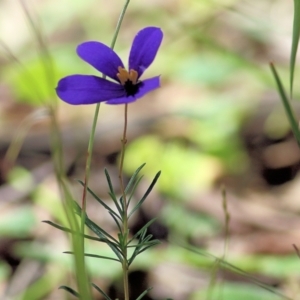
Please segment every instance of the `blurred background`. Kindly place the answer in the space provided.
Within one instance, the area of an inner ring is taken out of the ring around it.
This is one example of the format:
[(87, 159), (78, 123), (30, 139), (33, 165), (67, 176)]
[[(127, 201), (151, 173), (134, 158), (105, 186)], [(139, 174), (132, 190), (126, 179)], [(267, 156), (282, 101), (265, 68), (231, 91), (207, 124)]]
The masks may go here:
[[(142, 254), (133, 266), (130, 278), (133, 300), (146, 287), (153, 286), (153, 290), (143, 299), (161, 300), (169, 297), (177, 300), (218, 299), (285, 299), (280, 293), (296, 300), (299, 295), (299, 258), (296, 251), (300, 236), (300, 180), (298, 172), (300, 165), (300, 152), (288, 125), (269, 67), (269, 61), (275, 63), (287, 87), (293, 12), (293, 1), (259, 0), (163, 0), (139, 1), (131, 0), (115, 48), (126, 65), (133, 38), (140, 29), (147, 26), (162, 27), (164, 39), (155, 61), (143, 76), (145, 78), (161, 74), (162, 87), (129, 106), (128, 144), (124, 167), (126, 181), (138, 166), (146, 162), (143, 181), (137, 190), (137, 198), (146, 190), (157, 171), (163, 170), (158, 184), (141, 210), (131, 222), (131, 232), (135, 233), (153, 217), (159, 216), (149, 232), (162, 241), (160, 245)], [(75, 179), (83, 179), (87, 147), (95, 106), (70, 106), (56, 98), (54, 90), (59, 79), (70, 74), (99, 74), (76, 55), (76, 46), (84, 41), (97, 40), (109, 45), (124, 1), (84, 0), (0, 0), (0, 285), (0, 299), (72, 299), (67, 293), (57, 288), (63, 284), (75, 287), (72, 275), (72, 257), (61, 252), (70, 250), (67, 235), (40, 221), (50, 220), (60, 224), (66, 221), (53, 170), (49, 115), (45, 107), (51, 105), (57, 109), (66, 169), (75, 199), (81, 200), (81, 188)], [(118, 191), (118, 158), (123, 125), (123, 107), (102, 104), (97, 129), (89, 188), (110, 204), (103, 168), (108, 169)], [(88, 258), (87, 262), (93, 281), (103, 288), (113, 299), (120, 297), (121, 269), (116, 263)], [(101, 209), (94, 199), (88, 198), (89, 217), (111, 232), (116, 230), (107, 213)], [(88, 252), (109, 255), (109, 250), (102, 244), (88, 243)], [(294, 99), (298, 98), (299, 94), (296, 66)], [(296, 100), (292, 103), (300, 115), (300, 106)], [(231, 217), (226, 231), (226, 213)], [(195, 251), (184, 248), (182, 244), (189, 244)], [(222, 263), (218, 258), (226, 260), (230, 265)], [(95, 294), (95, 299), (103, 299)]]

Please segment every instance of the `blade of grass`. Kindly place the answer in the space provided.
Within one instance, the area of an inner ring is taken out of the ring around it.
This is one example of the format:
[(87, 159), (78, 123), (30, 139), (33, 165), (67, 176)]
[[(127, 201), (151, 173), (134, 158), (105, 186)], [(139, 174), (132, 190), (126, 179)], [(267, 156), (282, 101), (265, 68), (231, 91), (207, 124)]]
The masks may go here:
[(213, 255), (202, 250), (197, 249), (197, 248), (187, 244), (185, 242), (172, 240), (171, 243), (183, 248), (184, 249), (193, 253), (215, 260), (219, 260), (220, 265), (224, 268), (233, 271), (247, 279), (251, 282), (264, 289), (276, 295), (281, 297), (286, 300), (291, 300), (293, 299), (277, 291), (271, 286), (264, 283), (257, 279), (252, 275), (241, 269), (228, 262)]
[(298, 143), (299, 146), (300, 144), (300, 133), (298, 125), (298, 123), (296, 120), (295, 115), (285, 91), (281, 81), (273, 63), (270, 63), (271, 70), (273, 74), (279, 93), (285, 110), (288, 119), (292, 129), (294, 135)]
[(290, 58), (290, 92), (292, 98), (293, 91), (293, 87), (294, 75), (296, 58), (299, 40), (300, 34), (300, 0), (294, 0), (294, 8), (293, 27), (292, 42)]

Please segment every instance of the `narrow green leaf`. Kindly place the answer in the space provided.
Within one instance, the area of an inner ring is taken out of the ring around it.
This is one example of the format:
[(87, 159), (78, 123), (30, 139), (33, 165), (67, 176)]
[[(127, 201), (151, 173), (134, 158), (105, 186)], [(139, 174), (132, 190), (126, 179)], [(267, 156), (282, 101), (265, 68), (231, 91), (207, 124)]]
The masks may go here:
[(95, 233), (100, 237), (106, 238), (112, 243), (118, 245), (118, 241), (103, 229), (97, 225), (97, 224), (87, 217), (86, 218), (86, 222), (85, 222), (88, 227)]
[[(111, 241), (109, 242), (115, 242), (117, 245), (118, 243), (119, 242), (108, 233), (103, 229), (100, 227), (87, 216), (87, 214), (84, 215), (86, 215), (85, 220), (85, 224), (97, 235), (101, 238), (106, 239), (110, 239)], [(80, 216), (81, 216), (82, 210), (81, 208), (76, 201), (72, 202), (74, 203), (75, 212)]]
[(128, 208), (131, 202), (133, 196), (135, 192), (137, 187), (141, 180), (142, 180), (143, 176), (140, 176), (135, 182), (130, 192), (127, 203), (127, 208)]
[(122, 231), (121, 224), (120, 226), (119, 222), (114, 215), (109, 212), (111, 216), (114, 220), (120, 232)]
[(123, 233), (123, 232), (118, 233), (119, 242), (120, 246), (120, 248), (124, 250), (124, 248), (125, 250), (127, 246), (126, 242), (128, 238), (128, 234), (129, 232), (127, 229), (127, 231)]
[(153, 288), (151, 287), (149, 288), (142, 293), (136, 300), (140, 300)]
[(93, 283), (91, 283), (94, 288), (103, 296), (105, 296), (103, 297), (107, 300), (112, 300), (102, 289), (95, 284)]
[[(120, 247), (118, 241), (109, 234), (90, 219), (89, 219), (87, 215), (86, 215), (85, 219), (85, 223), (88, 228), (90, 229), (97, 235), (107, 244), (120, 260), (121, 261), (123, 261), (122, 251), (118, 248)], [(81, 208), (76, 201), (73, 201), (73, 205), (76, 215), (77, 213), (80, 217), (82, 212)]]
[[(69, 233), (76, 234), (82, 236), (82, 234), (77, 232), (77, 233), (74, 231), (68, 228), (61, 226), (50, 221), (41, 221), (48, 224), (58, 229)], [(88, 239), (93, 240), (104, 242), (106, 241), (98, 237), (94, 237), (89, 235), (84, 234), (84, 237)]]
[(148, 227), (158, 219), (156, 218), (154, 218), (152, 219), (143, 226), (129, 241), (128, 244), (134, 240), (134, 239), (138, 238), (139, 235), (143, 235), (142, 234), (145, 229), (146, 231)]
[[(135, 248), (140, 248), (151, 245), (153, 242), (154, 241), (155, 241), (155, 243), (156, 245), (158, 241), (159, 244), (161, 242), (158, 240), (151, 240), (153, 241), (149, 241), (143, 242), (140, 244), (126, 246), (129, 248), (132, 248), (137, 247)], [(149, 237), (152, 238), (152, 235)]]
[[(107, 259), (107, 260), (111, 260), (119, 262), (121, 261), (119, 260), (118, 259), (105, 256), (104, 256), (93, 254), (84, 253), (84, 256), (96, 258)], [(71, 254), (74, 255), (74, 252), (72, 251), (64, 251), (63, 253), (67, 254)]]
[(292, 42), (290, 60), (290, 90), (291, 96), (292, 98), (293, 91), (293, 87), (294, 75), (296, 59), (298, 46), (300, 34), (300, 0), (294, 0), (294, 10), (293, 27), (293, 31)]
[(122, 208), (121, 208), (115, 195), (116, 194), (114, 194), (110, 192), (109, 193), (109, 194), (115, 205), (121, 217), (123, 214)]
[(146, 164), (147, 163), (145, 163), (141, 165), (134, 173), (131, 177), (125, 189), (125, 190), (126, 195), (134, 184), (138, 175), (141, 170)]
[(152, 240), (151, 243), (150, 243), (146, 246), (139, 250), (138, 255), (145, 251), (149, 248), (153, 247), (160, 244), (161, 242), (158, 240)]
[(146, 199), (152, 190), (161, 174), (161, 171), (159, 171), (155, 176), (152, 182), (142, 198), (143, 199), (140, 199), (138, 203), (136, 205), (132, 210), (128, 216), (128, 220), (134, 212), (138, 209), (140, 208), (140, 207)]
[(62, 289), (68, 292), (74, 296), (78, 298), (80, 298), (80, 294), (71, 288), (67, 286), (60, 286), (59, 289)]
[[(54, 222), (46, 220), (42, 221), (42, 222), (50, 225), (60, 230), (70, 233), (76, 233), (70, 229), (54, 223)], [(81, 234), (79, 233), (78, 233), (76, 234)]]
[(283, 86), (278, 74), (274, 66), (271, 62), (270, 66), (277, 85), (278, 90), (283, 104), (286, 114), (292, 129), (294, 135), (298, 143), (299, 146), (300, 144), (300, 134), (297, 120), (296, 120), (294, 112), (291, 106)]
[(111, 193), (114, 195), (115, 195), (114, 189), (112, 184), (110, 176), (107, 169), (105, 167), (105, 170), (104, 170), (108, 184), (110, 192)]
[(119, 212), (119, 213), (121, 217), (123, 213), (121, 208), (118, 203), (117, 198), (115, 194), (113, 186), (111, 180), (110, 176), (107, 169), (104, 170), (107, 181), (109, 188), (109, 194), (113, 201)]
[[(152, 241), (142, 244), (140, 244), (136, 245), (136, 247), (132, 255), (128, 261), (128, 265), (132, 265), (131, 264), (137, 256), (149, 248), (154, 246), (160, 244), (160, 241), (158, 240), (152, 240)], [(150, 238), (152, 237), (151, 235)]]
[[(100, 198), (88, 187), (87, 188), (88, 191), (95, 199), (96, 200), (111, 213), (115, 215), (115, 216), (121, 220), (121, 219), (107, 204)], [(83, 186), (84, 186), (84, 183), (80, 180), (78, 180), (79, 183)]]

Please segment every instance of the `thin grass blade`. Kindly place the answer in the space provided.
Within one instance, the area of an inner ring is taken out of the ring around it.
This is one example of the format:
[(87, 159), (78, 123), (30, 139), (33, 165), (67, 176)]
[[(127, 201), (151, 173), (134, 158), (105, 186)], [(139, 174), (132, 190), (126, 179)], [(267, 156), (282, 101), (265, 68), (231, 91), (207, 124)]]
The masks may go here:
[(293, 299), (287, 296), (286, 296), (279, 292), (275, 290), (270, 286), (260, 281), (253, 276), (249, 274), (243, 270), (229, 263), (224, 260), (217, 257), (211, 254), (198, 249), (189, 245), (184, 242), (181, 242), (173, 241), (175, 244), (189, 251), (199, 255), (204, 256), (211, 259), (219, 261), (220, 265), (226, 269), (236, 272), (236, 273), (241, 275), (250, 281), (264, 289), (276, 295), (281, 297), (286, 300), (293, 300)]
[(293, 27), (292, 42), (290, 58), (290, 92), (292, 98), (293, 90), (294, 73), (295, 69), (296, 59), (298, 47), (300, 34), (300, 0), (294, 0), (294, 8)]
[(283, 86), (278, 74), (274, 66), (271, 62), (270, 66), (280, 95), (285, 111), (291, 127), (294, 135), (298, 143), (299, 146), (300, 144), (300, 134), (299, 130), (298, 123), (296, 120), (294, 112), (291, 106)]

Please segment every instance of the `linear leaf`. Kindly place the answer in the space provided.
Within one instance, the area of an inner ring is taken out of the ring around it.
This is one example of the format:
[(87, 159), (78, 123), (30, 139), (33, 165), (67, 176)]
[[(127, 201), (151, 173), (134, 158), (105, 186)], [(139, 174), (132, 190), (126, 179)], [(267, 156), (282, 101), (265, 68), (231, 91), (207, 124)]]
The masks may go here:
[[(128, 248), (134, 248), (134, 247), (138, 248), (142, 248), (142, 247), (151, 245), (153, 242), (154, 241), (155, 241), (155, 245), (158, 241), (160, 244), (160, 241), (158, 240), (154, 240), (150, 241), (147, 241), (140, 244), (133, 245), (129, 245)], [(152, 238), (152, 235), (151, 236)]]
[(140, 207), (146, 199), (152, 190), (161, 174), (161, 171), (159, 171), (155, 176), (152, 182), (142, 198), (139, 201), (136, 205), (132, 210), (128, 216), (128, 220), (134, 212), (138, 209), (140, 208)]
[(80, 298), (80, 294), (71, 288), (67, 286), (60, 286), (59, 289), (62, 289), (68, 292), (74, 296), (78, 298)]
[(94, 288), (101, 294), (103, 295), (101, 296), (104, 296), (106, 300), (112, 300), (102, 289), (95, 284), (93, 283), (91, 283)]
[[(131, 264), (137, 256), (149, 248), (154, 246), (160, 244), (160, 241), (158, 240), (153, 240), (148, 243), (146, 243), (143, 245), (136, 245), (136, 247), (132, 255), (128, 261), (128, 265), (132, 265)], [(151, 235), (150, 239), (152, 237)]]
[(120, 214), (121, 216), (122, 214), (122, 210), (118, 203), (117, 198), (115, 194), (113, 186), (111, 180), (110, 176), (107, 169), (104, 170), (107, 181), (109, 188), (109, 194), (114, 202)]
[(293, 27), (293, 31), (292, 42), (290, 58), (290, 91), (292, 97), (293, 91), (293, 87), (294, 75), (296, 59), (298, 46), (300, 34), (300, 0), (294, 0), (294, 8)]
[(120, 216), (124, 215), (123, 214), (123, 212), (121, 206), (120, 206), (116, 197), (115, 194), (114, 194), (110, 192), (109, 193), (109, 194), (114, 203), (116, 207), (119, 212)]
[(278, 90), (281, 97), (282, 102), (288, 119), (292, 129), (294, 135), (298, 143), (299, 146), (300, 144), (300, 134), (298, 126), (298, 122), (296, 120), (294, 112), (291, 106), (283, 86), (278, 74), (274, 66), (271, 62), (270, 66), (277, 85)]
[(147, 163), (145, 163), (141, 165), (134, 173), (131, 177), (125, 189), (125, 193), (127, 194), (132, 186), (135, 182), (138, 175), (141, 170), (146, 164)]
[[(100, 198), (88, 187), (87, 188), (88, 192), (104, 207), (110, 212), (113, 214), (121, 220), (120, 218), (108, 205)], [(84, 183), (80, 180), (78, 180), (79, 183), (83, 186), (84, 186)]]
[[(41, 221), (48, 224), (58, 229), (69, 233), (78, 234), (82, 236), (82, 234), (81, 233), (77, 233), (74, 231), (68, 228), (61, 226), (50, 221)], [(88, 239), (93, 240), (105, 242), (106, 241), (98, 237), (94, 237), (89, 235), (84, 234), (83, 236)]]
[(114, 220), (116, 224), (117, 225), (120, 232), (122, 231), (121, 224), (120, 226), (119, 222), (114, 215), (109, 212), (111, 216)]
[[(89, 219), (87, 215), (86, 215), (85, 219), (85, 223), (88, 228), (90, 229), (97, 235), (107, 244), (120, 260), (121, 261), (123, 261), (122, 252), (123, 251), (119, 250), (119, 245), (118, 241), (109, 234), (90, 219)], [(81, 216), (82, 211), (80, 207), (76, 201), (73, 201), (73, 206), (75, 210), (75, 213)]]
[(135, 300), (140, 300), (153, 288), (151, 287), (147, 289)]
[[(118, 259), (105, 256), (98, 255), (94, 254), (84, 253), (84, 256), (96, 258), (107, 259), (107, 260), (111, 260), (119, 262), (121, 261), (119, 260)], [(67, 254), (71, 254), (74, 255), (74, 252), (72, 251), (64, 251), (63, 253)]]
[(114, 189), (112, 184), (110, 176), (107, 169), (105, 167), (105, 170), (104, 170), (108, 184), (110, 192), (115, 195)]
[(130, 240), (128, 243), (128, 244), (135, 239), (146, 229), (153, 223), (158, 219), (156, 218), (154, 218), (152, 219), (143, 226)]
[(108, 233), (100, 227), (97, 224), (87, 217), (86, 218), (85, 222), (88, 227), (95, 233), (100, 237), (102, 237), (108, 239), (109, 242), (115, 244), (116, 246), (118, 245), (118, 241)]
[(135, 182), (130, 192), (130, 194), (128, 198), (127, 204), (127, 208), (129, 207), (130, 203), (135, 192), (137, 187), (141, 180), (142, 180), (143, 176), (140, 176)]
[[(108, 233), (100, 227), (87, 216), (87, 213), (85, 219), (85, 224), (97, 235), (101, 238), (106, 239), (111, 239), (110, 243), (111, 241), (115, 242), (117, 245), (118, 243), (119, 242)], [(73, 203), (74, 204), (75, 212), (80, 216), (81, 216), (82, 210), (81, 208), (75, 200)]]
[(228, 270), (235, 272), (241, 275), (245, 278), (254, 283), (262, 288), (287, 300), (293, 300), (292, 298), (288, 297), (277, 291), (269, 285), (268, 285), (257, 279), (252, 275), (241, 269), (228, 262), (213, 255), (190, 245), (186, 244), (185, 242), (172, 240), (174, 241), (169, 241), (172, 243), (186, 250), (213, 260), (218, 260), (221, 266)]

